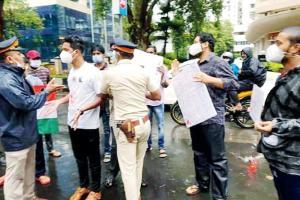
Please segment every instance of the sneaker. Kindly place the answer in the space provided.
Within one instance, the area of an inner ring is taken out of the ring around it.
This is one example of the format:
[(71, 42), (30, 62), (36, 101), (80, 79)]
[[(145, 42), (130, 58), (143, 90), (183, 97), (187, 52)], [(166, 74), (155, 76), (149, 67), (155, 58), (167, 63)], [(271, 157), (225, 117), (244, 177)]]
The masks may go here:
[(85, 196), (86, 196), (91, 192), (86, 188), (84, 188), (78, 187), (74, 193), (70, 198), (69, 200), (80, 200)]
[(105, 153), (103, 161), (105, 163), (107, 163), (111, 161), (111, 154), (107, 153)]
[(160, 149), (159, 152), (159, 156), (160, 158), (164, 158), (167, 157), (166, 150), (164, 149)]
[(46, 185), (50, 184), (51, 180), (50, 177), (46, 176), (47, 175), (43, 175), (41, 176), (37, 178), (36, 177), (36, 181), (42, 185)]
[(147, 149), (147, 152), (154, 150), (153, 149), (150, 145)]
[(88, 200), (101, 200), (102, 195), (101, 192), (90, 192), (87, 198), (85, 199)]

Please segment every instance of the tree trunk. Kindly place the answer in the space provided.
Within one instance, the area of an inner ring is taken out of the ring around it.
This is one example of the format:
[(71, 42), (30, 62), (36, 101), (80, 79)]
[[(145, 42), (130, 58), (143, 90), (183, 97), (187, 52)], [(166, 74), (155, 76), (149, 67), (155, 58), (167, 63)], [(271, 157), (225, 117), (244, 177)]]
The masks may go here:
[(4, 18), (3, 20), (4, 15), (3, 10), (4, 4), (4, 0), (0, 0), (0, 40), (3, 40), (4, 38)]

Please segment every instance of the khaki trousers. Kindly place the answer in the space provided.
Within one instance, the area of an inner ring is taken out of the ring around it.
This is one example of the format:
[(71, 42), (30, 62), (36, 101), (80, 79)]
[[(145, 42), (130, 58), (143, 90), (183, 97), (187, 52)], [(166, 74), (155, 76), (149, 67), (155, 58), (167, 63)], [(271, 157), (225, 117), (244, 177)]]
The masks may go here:
[(142, 179), (143, 166), (145, 154), (147, 146), (147, 141), (149, 137), (151, 126), (150, 128), (150, 123), (148, 120), (145, 124), (141, 119), (140, 121), (140, 125), (135, 127), (135, 132), (136, 136), (134, 141), (131, 143), (128, 142), (126, 137), (124, 133), (117, 127), (115, 134), (117, 145), (117, 153), (121, 174), (124, 185), (125, 193), (127, 200), (138, 200), (140, 196), (140, 190)]
[(34, 145), (29, 148), (19, 151), (9, 152), (5, 152), (6, 160), (6, 168), (5, 177), (4, 192), (5, 200), (33, 200), (35, 196), (34, 190), (35, 184), (35, 153), (36, 145)]

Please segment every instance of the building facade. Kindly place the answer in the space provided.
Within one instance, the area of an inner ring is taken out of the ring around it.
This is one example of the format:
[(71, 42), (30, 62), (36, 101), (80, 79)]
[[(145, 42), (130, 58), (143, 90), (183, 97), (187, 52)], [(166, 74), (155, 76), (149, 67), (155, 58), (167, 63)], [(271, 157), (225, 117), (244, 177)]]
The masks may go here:
[(273, 42), (279, 31), (286, 27), (291, 26), (300, 26), (300, 1), (292, 0), (256, 0), (256, 6), (255, 10), (256, 14), (256, 19), (250, 25), (247, 32), (246, 37), (248, 41), (254, 43), (254, 53), (257, 55), (264, 54), (265, 49)]
[[(42, 58), (48, 60), (59, 55), (60, 51), (59, 46), (61, 45), (61, 41), (64, 37), (72, 35), (78, 35), (85, 41), (88, 48), (85, 54), (87, 59), (89, 60), (89, 48), (93, 42), (97, 44), (102, 44), (108, 50), (110, 42), (116, 37), (121, 35), (121, 28), (120, 17), (110, 14), (105, 17), (105, 19), (97, 19), (91, 16), (92, 12), (89, 4), (94, 2), (91, 0), (50, 0), (44, 1), (28, 0), (29, 6), (34, 7), (43, 20), (44, 28), (39, 35), (41, 41), (38, 45), (30, 41), (34, 40), (36, 30), (25, 31), (22, 33), (26, 36), (21, 41), (21, 45), (29, 49), (36, 49), (42, 52)], [(92, 31), (94, 33), (92, 38)], [(92, 23), (93, 25), (93, 31), (92, 29)]]
[(233, 26), (233, 37), (235, 42), (233, 50), (235, 52), (239, 52), (244, 48), (250, 46), (252, 46), (250, 42), (246, 39), (246, 34), (249, 24), (254, 20), (255, 16), (255, 0), (223, 0), (223, 9), (222, 13), (221, 20), (227, 20), (231, 22)]

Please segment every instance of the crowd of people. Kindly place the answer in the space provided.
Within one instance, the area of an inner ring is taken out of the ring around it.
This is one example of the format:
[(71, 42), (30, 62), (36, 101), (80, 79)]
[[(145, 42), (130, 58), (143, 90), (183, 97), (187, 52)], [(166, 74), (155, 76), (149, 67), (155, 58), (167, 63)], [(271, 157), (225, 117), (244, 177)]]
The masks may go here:
[[(154, 115), (157, 124), (159, 157), (163, 159), (168, 156), (164, 140), (164, 105), (163, 100), (164, 88), (169, 87), (168, 71), (165, 66), (156, 66), (156, 74), (151, 74), (142, 66), (133, 61), (136, 45), (120, 38), (116, 38), (111, 45), (113, 64), (106, 62), (105, 48), (97, 43), (90, 50), (93, 63), (85, 62), (84, 53), (87, 49), (83, 40), (77, 36), (69, 36), (62, 41), (61, 62), (73, 65), (68, 75), (68, 94), (57, 100), (55, 93), (65, 87), (50, 79), (49, 70), (41, 65), (41, 54), (35, 50), (30, 50), (24, 55), (16, 37), (0, 42), (0, 54), (3, 61), (0, 65), (0, 75), (2, 82), (0, 86), (0, 125), (1, 141), (5, 154), (6, 164), (4, 194), (6, 200), (40, 200), (35, 194), (35, 180), (42, 184), (49, 184), (51, 180), (46, 173), (43, 145), (44, 137), (49, 156), (60, 157), (61, 153), (53, 148), (52, 135), (58, 133), (57, 110), (62, 104), (68, 104), (67, 121), (72, 150), (78, 169), (79, 184), (69, 200), (102, 200), (101, 181), (101, 167), (99, 125), (102, 116), (104, 139), (104, 162), (109, 162), (109, 168), (104, 181), (106, 187), (111, 187), (120, 171), (127, 200), (142, 200), (140, 189), (144, 184), (142, 176), (145, 153), (152, 150), (151, 124)], [(214, 52), (215, 41), (212, 34), (203, 32), (197, 35), (188, 50), (191, 57), (196, 58), (200, 71), (193, 75), (195, 81), (206, 85), (217, 115), (190, 128), (194, 160), (196, 184), (189, 186), (186, 190), (186, 195), (195, 195), (201, 192), (210, 192), (213, 200), (229, 200), (228, 181), (228, 160), (226, 154), (224, 139), (225, 135), (225, 99), (228, 94), (237, 113), (242, 108), (236, 96), (239, 91), (252, 90), (254, 84), (262, 86), (266, 79), (266, 69), (252, 54), (250, 47), (242, 50), (243, 65), (240, 70), (233, 62), (233, 54), (227, 51), (219, 58)], [(299, 141), (300, 129), (300, 27), (288, 27), (280, 32), (275, 42), (266, 51), (267, 61), (281, 63), (284, 67), (274, 87), (268, 95), (262, 114), (262, 121), (255, 123), (255, 129), (263, 134), (258, 145), (258, 151), (263, 153), (269, 164), (280, 200), (300, 200), (300, 145)], [(180, 72), (180, 63), (175, 59), (171, 66), (174, 77)], [(157, 54), (156, 46), (149, 46), (145, 51), (149, 54)]]

